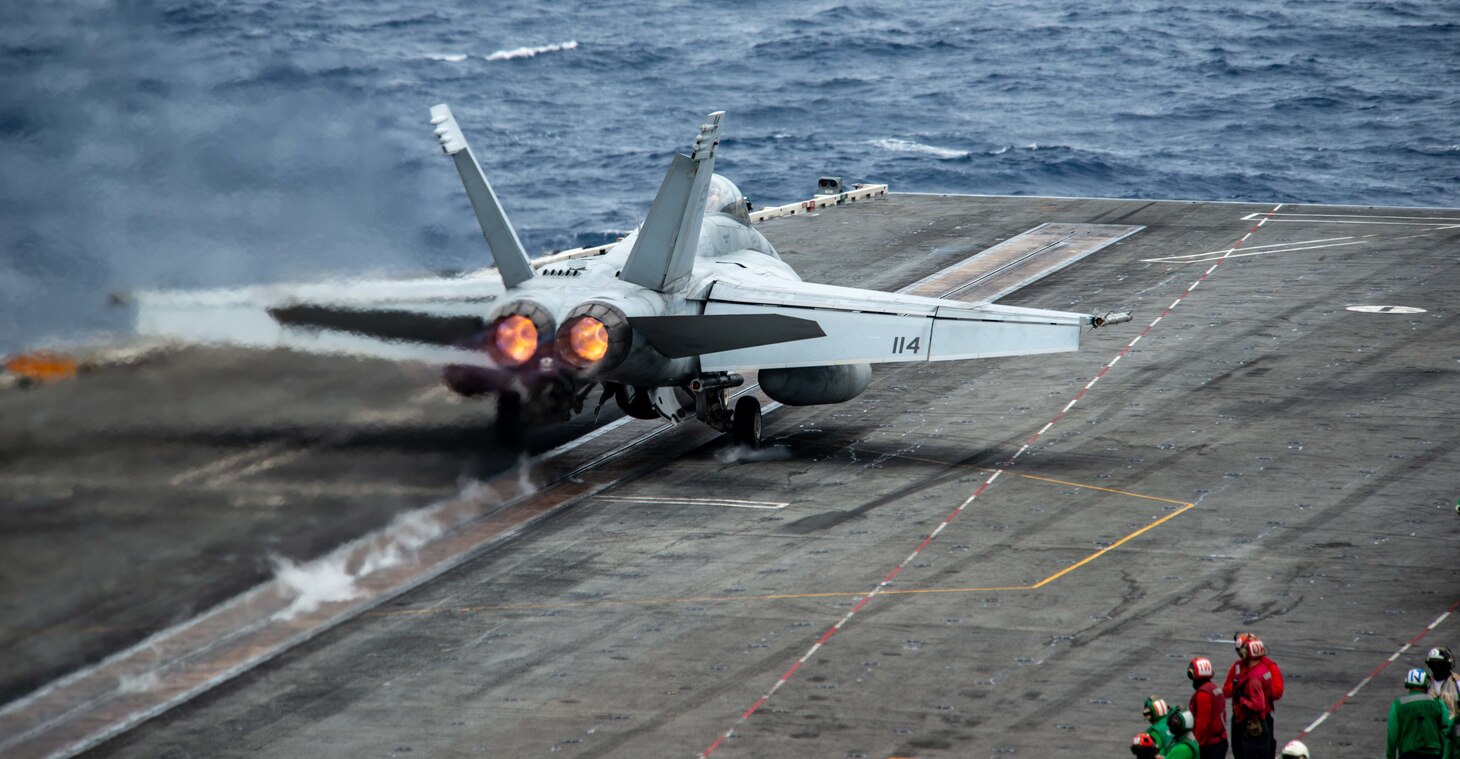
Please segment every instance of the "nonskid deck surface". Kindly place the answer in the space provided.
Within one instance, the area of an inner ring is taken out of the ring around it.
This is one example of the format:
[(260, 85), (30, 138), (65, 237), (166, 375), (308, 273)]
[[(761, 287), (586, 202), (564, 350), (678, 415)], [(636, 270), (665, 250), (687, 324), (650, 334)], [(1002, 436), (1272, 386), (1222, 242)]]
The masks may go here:
[[(1202, 652), (1225, 664), (1234, 627), (1261, 631), (1292, 681), (1278, 712), (1279, 736), (1297, 734), (1454, 603), (1456, 413), (1446, 394), (1459, 368), (1452, 326), (1459, 211), (1096, 200), (894, 195), (886, 199), (765, 224), (765, 232), (806, 279), (896, 290), (1043, 223), (1145, 226), (1000, 303), (1075, 310), (1135, 309), (1134, 323), (1087, 334), (1080, 354), (879, 369), (869, 394), (842, 406), (778, 410), (766, 419), (771, 446), (750, 458), (686, 427), (663, 463), (252, 672), (97, 749), (98, 754), (356, 753), (384, 748), (443, 753), (627, 755), (946, 755), (1122, 743), (1140, 727), (1139, 702), (1152, 691), (1185, 702), (1184, 659)], [(456, 420), (464, 408), (430, 394), (431, 377), (399, 368), (359, 373), (283, 354), (256, 369), (257, 357), (179, 355), (67, 384), (4, 394), (6, 449), (27, 452), (0, 467), (11, 519), (64, 550), (81, 537), (58, 527), (84, 522), (97, 546), (143, 548), (120, 579), (160, 590), (151, 607), (197, 603), (199, 587), (223, 594), (225, 571), (165, 586), (169, 562), (225, 547), (246, 564), (286, 541), (337, 541), (339, 512), (361, 513), (359, 533), (405, 509), (455, 493), (481, 454)], [(100, 633), (65, 625), (68, 609), (116, 595), (118, 608), (96, 612), (147, 621), (142, 593), (87, 580), (87, 566), (40, 571), (5, 592), (32, 629), (6, 643), (61, 663)], [(1364, 687), (1306, 738), (1315, 745), (1378, 747), (1394, 672)], [(1348, 312), (1354, 305), (1424, 307), (1420, 314)], [(1429, 635), (1452, 641), (1449, 621)]]

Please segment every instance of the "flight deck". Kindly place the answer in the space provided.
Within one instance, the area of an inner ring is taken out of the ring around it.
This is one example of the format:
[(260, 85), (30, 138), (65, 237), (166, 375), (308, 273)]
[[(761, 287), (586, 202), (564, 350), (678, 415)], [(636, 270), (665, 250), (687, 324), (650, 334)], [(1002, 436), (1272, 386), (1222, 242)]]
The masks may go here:
[(589, 416), (529, 436), (525, 453), (498, 444), (490, 405), (452, 397), (430, 367), (234, 349), (145, 347), (66, 381), (0, 389), (0, 580), (6, 623), (0, 630), (0, 753), (7, 756), (462, 755), (845, 757), (1036, 755), (1124, 752), (1147, 695), (1187, 702), (1186, 660), (1200, 654), (1225, 667), (1234, 630), (1257, 630), (1289, 680), (1276, 714), (1278, 742), (1299, 736), (1322, 756), (1376, 752), (1403, 673), (1430, 644), (1457, 644), (1460, 416), (1450, 393), (1460, 375), (1460, 210), (894, 193), (763, 222), (759, 228), (806, 281), (1081, 312), (1133, 311), (1133, 322), (1084, 332), (1079, 352), (952, 363), (880, 365), (866, 394), (839, 406), (767, 407), (764, 446), (746, 450), (704, 426)]

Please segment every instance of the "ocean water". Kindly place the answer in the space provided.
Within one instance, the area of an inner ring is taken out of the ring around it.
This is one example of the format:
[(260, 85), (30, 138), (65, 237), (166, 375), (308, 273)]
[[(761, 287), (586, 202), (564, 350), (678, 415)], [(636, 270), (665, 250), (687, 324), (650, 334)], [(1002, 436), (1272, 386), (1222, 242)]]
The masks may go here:
[(187, 0), (171, 3), (18, 0), (0, 5), (0, 351), (126, 329), (126, 310), (108, 304), (108, 294), (138, 289), (449, 272), (479, 267), (489, 260), (453, 168), (434, 143), (427, 108), (449, 102), (529, 250), (536, 253), (611, 240), (642, 218), (674, 151), (687, 148), (704, 113), (727, 110), (719, 168), (761, 206), (808, 197), (819, 174), (886, 183), (901, 191), (1460, 206), (1460, 4), (1427, 2), (1197, 2), (1176, 9), (1158, 2), (770, 2), (700, 3), (636, 0), (607, 4), (402, 1), (354, 4), (308, 0)]

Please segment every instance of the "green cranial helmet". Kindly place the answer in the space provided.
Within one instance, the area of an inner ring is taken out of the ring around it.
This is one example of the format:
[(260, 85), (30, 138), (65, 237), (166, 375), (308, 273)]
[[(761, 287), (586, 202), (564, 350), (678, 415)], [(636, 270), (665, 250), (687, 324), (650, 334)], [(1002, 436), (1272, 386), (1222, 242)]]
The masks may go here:
[(1167, 702), (1157, 696), (1153, 695), (1145, 700), (1143, 707), (1143, 714), (1150, 723), (1154, 724), (1159, 720), (1166, 717), (1170, 714), (1170, 709)]

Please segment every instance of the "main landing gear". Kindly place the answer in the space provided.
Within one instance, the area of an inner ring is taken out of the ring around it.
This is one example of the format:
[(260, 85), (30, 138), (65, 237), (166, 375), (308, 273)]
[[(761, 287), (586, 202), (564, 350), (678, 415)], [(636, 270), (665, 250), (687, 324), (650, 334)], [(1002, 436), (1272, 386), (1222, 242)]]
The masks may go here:
[(738, 399), (732, 413), (727, 404), (727, 390), (742, 385), (745, 381), (739, 374), (723, 374), (703, 375), (691, 382), (687, 387), (694, 396), (696, 417), (702, 422), (717, 430), (729, 433), (736, 444), (755, 448), (759, 447), (762, 436), (762, 412), (759, 400), (754, 396), (747, 394)]
[(762, 436), (762, 413), (760, 401), (754, 396), (747, 394), (737, 400), (732, 418), (732, 438), (737, 444), (754, 448), (759, 448)]

